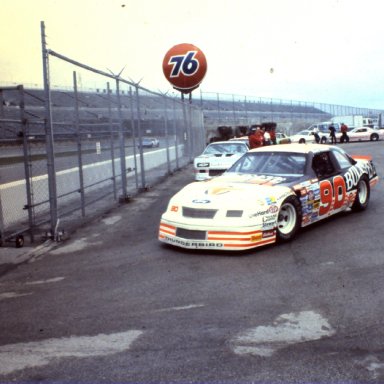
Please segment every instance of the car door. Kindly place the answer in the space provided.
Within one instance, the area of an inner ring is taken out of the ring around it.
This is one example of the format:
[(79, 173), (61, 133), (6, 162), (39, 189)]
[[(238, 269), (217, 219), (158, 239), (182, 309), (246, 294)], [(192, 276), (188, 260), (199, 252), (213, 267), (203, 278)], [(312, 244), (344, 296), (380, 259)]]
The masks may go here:
[(353, 141), (358, 141), (369, 140), (369, 136), (367, 128), (359, 128), (353, 133), (352, 138)]
[(343, 177), (340, 173), (340, 168), (335, 158), (329, 150), (317, 153), (315, 153), (312, 160), (312, 168), (317, 177), (319, 185), (319, 202), (317, 214), (318, 216), (318, 221), (322, 219), (346, 209), (348, 203), (348, 199), (346, 187), (346, 183)]

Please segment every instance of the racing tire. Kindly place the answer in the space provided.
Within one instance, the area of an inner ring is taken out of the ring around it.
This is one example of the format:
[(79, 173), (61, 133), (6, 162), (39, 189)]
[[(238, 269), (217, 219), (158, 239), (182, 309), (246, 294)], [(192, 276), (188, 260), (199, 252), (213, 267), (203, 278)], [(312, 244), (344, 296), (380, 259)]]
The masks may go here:
[(278, 243), (279, 242), (286, 242), (292, 240), (300, 229), (301, 225), (302, 212), (301, 205), (299, 199), (295, 196), (291, 195), (286, 198), (283, 202), (280, 208), (278, 215), (276, 233)]
[(299, 142), (299, 144), (305, 144), (306, 140), (305, 142), (305, 139), (300, 139)]
[(326, 144), (327, 142), (327, 138), (326, 137), (322, 137), (321, 140), (321, 144)]
[(368, 205), (370, 197), (370, 186), (368, 178), (365, 174), (360, 179), (357, 186), (357, 192), (355, 200), (351, 208), (354, 212), (362, 211), (366, 209)]
[(379, 139), (379, 137), (377, 133), (373, 133), (370, 137), (370, 140), (373, 141), (378, 141)]
[(16, 248), (20, 248), (24, 246), (24, 239), (23, 235), (17, 235), (15, 239), (15, 246)]

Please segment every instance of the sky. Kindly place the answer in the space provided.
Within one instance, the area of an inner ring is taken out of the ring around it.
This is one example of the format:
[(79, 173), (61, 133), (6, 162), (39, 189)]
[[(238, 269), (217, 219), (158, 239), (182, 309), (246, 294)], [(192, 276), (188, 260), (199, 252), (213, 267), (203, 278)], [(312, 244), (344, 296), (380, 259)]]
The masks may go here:
[[(103, 71), (117, 73), (123, 69), (121, 76), (134, 81), (149, 89), (164, 93), (173, 91), (162, 71), (162, 61), (168, 50), (176, 44), (185, 43), (194, 44), (203, 51), (207, 59), (208, 69), (200, 88), (203, 92), (222, 93), (257, 97), (314, 102), (384, 109), (384, 94), (381, 88), (384, 83), (384, 8), (382, 0), (196, 0), (191, 1), (171, 0), (0, 0), (0, 86), (9, 83), (43, 85), (41, 42), (41, 21), (45, 26), (48, 48), (65, 56)], [(57, 59), (51, 60), (52, 83), (58, 86), (71, 85), (72, 70), (63, 69)]]

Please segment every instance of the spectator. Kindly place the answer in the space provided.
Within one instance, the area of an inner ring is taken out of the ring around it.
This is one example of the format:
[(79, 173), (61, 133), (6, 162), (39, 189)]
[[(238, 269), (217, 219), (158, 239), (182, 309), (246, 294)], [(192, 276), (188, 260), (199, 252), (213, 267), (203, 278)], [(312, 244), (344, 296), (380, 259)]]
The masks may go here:
[(336, 144), (337, 141), (336, 140), (335, 132), (336, 132), (335, 128), (333, 124), (332, 123), (329, 127), (331, 142), (331, 144)]
[(260, 125), (256, 125), (251, 127), (251, 131), (249, 137), (249, 145), (250, 149), (252, 149), (260, 147), (263, 145), (263, 132)]
[(348, 127), (345, 123), (341, 123), (341, 127), (340, 128), (342, 135), (340, 139), (341, 144), (342, 143), (344, 142), (348, 143), (349, 141), (349, 137), (347, 133), (348, 131)]
[(313, 131), (313, 134), (315, 138), (316, 143), (320, 143), (319, 129), (316, 126)]
[(263, 145), (271, 145), (271, 136), (269, 132), (265, 127), (264, 130)]

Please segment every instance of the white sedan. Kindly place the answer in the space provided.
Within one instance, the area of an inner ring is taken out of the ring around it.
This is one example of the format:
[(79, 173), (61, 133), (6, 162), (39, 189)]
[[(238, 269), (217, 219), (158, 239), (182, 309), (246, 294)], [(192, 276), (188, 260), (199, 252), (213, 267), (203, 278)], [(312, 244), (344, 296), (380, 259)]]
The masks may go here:
[[(303, 130), (291, 136), (290, 137), (292, 143), (298, 143), (302, 144), (307, 143), (316, 143), (316, 142), (313, 130)], [(320, 140), (321, 143), (327, 143), (328, 140), (330, 135), (323, 132), (319, 132)]]
[[(377, 141), (384, 138), (384, 132), (381, 132), (381, 130), (376, 130), (372, 128), (368, 127), (357, 127), (347, 132), (348, 137), (350, 142), (363, 141)], [(341, 142), (341, 133), (336, 133), (337, 140)]]
[(220, 175), (225, 171), (237, 160), (245, 153), (249, 150), (248, 142), (240, 140), (231, 140), (229, 141), (224, 141), (214, 142), (208, 145), (203, 152), (203, 153), (194, 159), (194, 164), (195, 180), (200, 181), (212, 178), (212, 177)]

